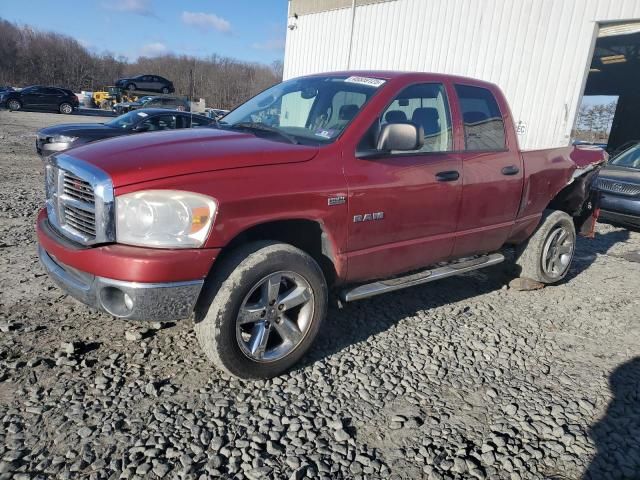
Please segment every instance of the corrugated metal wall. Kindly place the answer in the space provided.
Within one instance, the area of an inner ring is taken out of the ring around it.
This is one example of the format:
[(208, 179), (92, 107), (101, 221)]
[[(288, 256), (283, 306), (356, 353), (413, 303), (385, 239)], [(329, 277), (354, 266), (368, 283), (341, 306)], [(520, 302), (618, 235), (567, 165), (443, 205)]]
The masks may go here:
[(599, 22), (640, 19), (640, 0), (398, 0), (356, 7), (351, 58), (348, 66), (352, 11), (348, 8), (290, 18), (286, 44), (285, 61), (285, 78), (324, 71), (347, 69), (384, 69), (429, 71), (464, 75), (494, 82), (500, 86), (509, 100), (515, 119), (526, 125), (526, 133), (520, 136), (521, 147), (525, 149), (544, 148), (567, 145), (586, 77)]

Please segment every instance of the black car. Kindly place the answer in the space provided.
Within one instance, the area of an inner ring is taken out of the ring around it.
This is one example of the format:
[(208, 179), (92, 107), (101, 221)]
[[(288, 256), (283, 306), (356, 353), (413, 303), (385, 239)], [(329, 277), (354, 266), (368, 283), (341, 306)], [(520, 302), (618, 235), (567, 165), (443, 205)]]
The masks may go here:
[(154, 108), (175, 110), (182, 111), (190, 111), (190, 104), (186, 99), (178, 97), (155, 96), (153, 97), (144, 97), (137, 102), (133, 102), (118, 104), (114, 107), (115, 112), (120, 114), (125, 112), (143, 108)]
[(611, 158), (607, 165), (600, 170), (596, 182), (596, 188), (601, 192), (600, 205), (600, 220), (609, 223), (640, 228), (640, 142)]
[(70, 114), (79, 107), (79, 101), (76, 95), (71, 91), (67, 89), (56, 87), (34, 86), (30, 86), (18, 91), (10, 91), (0, 92), (0, 107), (5, 107), (11, 110), (19, 110), (23, 108), (56, 111), (66, 114)]
[(160, 93), (167, 94), (175, 92), (174, 86), (172, 82), (158, 75), (139, 75), (134, 77), (118, 79), (115, 84), (116, 87), (129, 90), (160, 92)]
[(108, 122), (102, 123), (85, 123), (56, 125), (42, 129), (37, 133), (36, 148), (39, 155), (46, 157), (54, 153), (64, 151), (73, 147), (99, 140), (136, 133), (187, 128), (203, 127), (215, 124), (215, 120), (199, 115), (163, 109), (144, 109), (130, 112), (115, 118)]
[(121, 114), (126, 113), (130, 111), (135, 109), (144, 108), (143, 105), (148, 101), (155, 97), (151, 95), (140, 97), (136, 101), (116, 103), (113, 107), (113, 111), (120, 115)]

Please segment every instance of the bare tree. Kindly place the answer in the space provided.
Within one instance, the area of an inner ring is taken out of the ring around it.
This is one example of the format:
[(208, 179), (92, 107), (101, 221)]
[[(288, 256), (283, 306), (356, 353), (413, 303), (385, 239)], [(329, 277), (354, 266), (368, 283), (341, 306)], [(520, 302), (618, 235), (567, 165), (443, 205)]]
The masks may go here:
[(235, 59), (213, 55), (207, 58), (198, 58), (186, 56), (168, 55), (153, 58), (141, 57), (132, 63), (108, 53), (100, 55), (91, 53), (74, 38), (56, 33), (39, 31), (27, 26), (19, 26), (0, 18), (0, 85), (26, 86), (36, 84), (64, 87), (75, 91), (100, 89), (114, 84), (116, 78), (144, 73), (160, 75), (173, 80), (177, 94), (188, 95), (190, 91), (190, 71), (193, 71), (194, 97), (205, 98), (207, 105), (220, 108), (231, 108), (282, 79), (282, 62), (275, 62), (270, 65), (243, 62)]

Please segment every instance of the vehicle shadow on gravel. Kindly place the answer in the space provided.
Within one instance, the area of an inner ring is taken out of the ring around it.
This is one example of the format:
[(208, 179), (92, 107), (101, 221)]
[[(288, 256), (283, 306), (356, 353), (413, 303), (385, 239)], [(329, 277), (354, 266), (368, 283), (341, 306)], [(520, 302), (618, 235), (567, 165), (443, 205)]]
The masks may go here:
[(418, 312), (433, 309), (499, 290), (515, 277), (502, 264), (482, 270), (445, 279), (429, 284), (418, 286), (356, 302), (345, 304), (343, 308), (331, 307), (319, 335), (312, 348), (297, 366), (296, 371), (359, 343), (367, 341), (373, 337), (392, 328), (404, 318), (416, 316)]
[(599, 255), (606, 255), (616, 244), (626, 242), (630, 237), (630, 231), (625, 229), (623, 230), (615, 230), (604, 233), (596, 233), (593, 239), (578, 237), (575, 256), (572, 267), (564, 281), (567, 282), (583, 272), (593, 264)]
[(613, 398), (610, 403), (605, 414), (601, 420), (594, 424), (590, 431), (590, 435), (596, 446), (597, 452), (585, 473), (584, 480), (598, 480), (606, 478), (616, 480), (636, 479), (640, 478), (640, 444), (638, 437), (640, 430), (640, 357), (636, 357), (616, 368), (610, 377), (609, 382)]

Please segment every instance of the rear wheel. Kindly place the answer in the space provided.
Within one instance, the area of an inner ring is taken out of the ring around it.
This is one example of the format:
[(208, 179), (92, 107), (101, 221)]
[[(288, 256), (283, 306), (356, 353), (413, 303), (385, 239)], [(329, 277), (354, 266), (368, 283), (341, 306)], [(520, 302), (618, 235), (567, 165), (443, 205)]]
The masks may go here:
[(136, 89), (136, 85), (132, 83), (128, 84), (126, 88), (127, 88), (127, 90), (131, 91), (135, 91)]
[(21, 103), (17, 100), (13, 99), (8, 101), (8, 106), (9, 110), (20, 110), (21, 108)]
[(162, 93), (164, 94), (168, 94), (169, 93), (169, 89), (167, 87), (163, 87), (162, 89)]
[(60, 104), (59, 109), (60, 113), (65, 114), (71, 114), (73, 111), (73, 106), (70, 104), (65, 102), (65, 103)]
[(318, 332), (327, 308), (327, 286), (321, 270), (317, 263), (306, 253), (288, 244), (269, 242), (258, 242), (242, 246), (222, 261), (206, 284), (203, 296), (196, 310), (195, 329), (200, 344), (207, 356), (215, 365), (233, 375), (243, 378), (270, 378), (283, 372), (295, 364), (309, 348)]
[(516, 264), (520, 267), (520, 276), (546, 284), (556, 283), (563, 279), (568, 272), (575, 252), (576, 236), (575, 228), (572, 217), (565, 212), (547, 209), (539, 226), (529, 240), (517, 248)]

